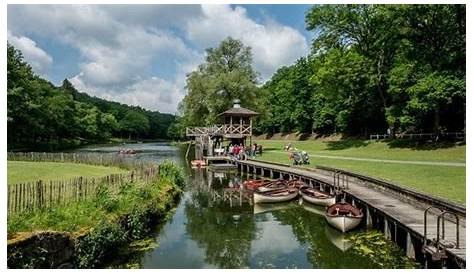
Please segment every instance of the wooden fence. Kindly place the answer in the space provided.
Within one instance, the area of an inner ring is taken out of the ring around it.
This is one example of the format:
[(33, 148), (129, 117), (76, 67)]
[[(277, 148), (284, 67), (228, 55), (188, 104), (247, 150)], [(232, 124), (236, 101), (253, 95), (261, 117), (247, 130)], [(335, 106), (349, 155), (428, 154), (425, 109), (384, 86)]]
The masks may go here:
[(104, 165), (126, 167), (133, 170), (125, 173), (93, 178), (78, 177), (63, 181), (40, 181), (19, 183), (8, 185), (7, 194), (7, 204), (8, 214), (13, 214), (47, 208), (54, 205), (62, 205), (96, 196), (99, 185), (104, 184), (113, 192), (117, 192), (121, 186), (127, 183), (132, 183), (138, 180), (144, 183), (148, 183), (159, 178), (159, 166), (141, 161), (128, 161), (113, 155), (103, 155), (96, 153), (8, 153), (8, 160), (35, 161), (69, 162), (98, 165)]
[(131, 169), (143, 169), (151, 166), (150, 163), (143, 161), (129, 158), (125, 155), (94, 153), (56, 153), (34, 152), (7, 152), (7, 159), (13, 161), (28, 161), (51, 162), (62, 162), (79, 163), (93, 165), (114, 166)]
[(79, 177), (64, 181), (43, 181), (39, 180), (35, 182), (20, 183), (8, 185), (8, 193), (7, 202), (8, 214), (13, 214), (47, 208), (54, 205), (65, 205), (72, 202), (81, 201), (88, 198), (92, 198), (96, 196), (99, 185), (104, 184), (114, 193), (118, 192), (121, 186), (127, 183), (132, 183), (138, 180), (144, 183), (148, 183), (159, 178), (159, 167), (151, 167), (138, 171), (131, 171), (127, 173), (110, 175), (96, 178), (87, 178)]

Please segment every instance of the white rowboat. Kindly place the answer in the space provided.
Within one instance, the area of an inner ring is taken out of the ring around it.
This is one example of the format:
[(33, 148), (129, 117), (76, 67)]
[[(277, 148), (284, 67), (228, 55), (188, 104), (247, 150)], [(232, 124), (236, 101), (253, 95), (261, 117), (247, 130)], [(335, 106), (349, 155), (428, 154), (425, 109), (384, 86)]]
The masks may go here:
[(335, 195), (331, 195), (327, 193), (322, 192), (313, 188), (307, 187), (304, 187), (300, 188), (300, 193), (303, 199), (308, 202), (313, 204), (326, 206), (330, 206), (336, 203), (336, 197)]
[(288, 201), (293, 199), (297, 197), (299, 192), (295, 189), (290, 188), (288, 189), (279, 190), (268, 192), (259, 193), (261, 192), (255, 192), (253, 195), (253, 200), (255, 204), (258, 203), (272, 203)]
[(361, 210), (358, 209), (350, 204), (346, 203), (336, 203), (326, 209), (326, 213), (325, 215), (326, 219), (330, 225), (338, 229), (343, 232), (346, 232), (358, 226), (363, 218), (363, 214)]

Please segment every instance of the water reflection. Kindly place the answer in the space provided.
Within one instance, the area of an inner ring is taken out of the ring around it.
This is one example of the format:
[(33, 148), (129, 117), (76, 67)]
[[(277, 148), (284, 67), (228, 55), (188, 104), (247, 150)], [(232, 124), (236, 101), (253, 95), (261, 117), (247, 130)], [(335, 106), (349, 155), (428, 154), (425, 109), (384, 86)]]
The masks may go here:
[(243, 179), (235, 173), (213, 172), (202, 169), (191, 170), (184, 198), (170, 223), (166, 225), (158, 238), (159, 247), (143, 257), (143, 268), (360, 268), (375, 267), (368, 259), (351, 252), (347, 236), (329, 227), (324, 219), (324, 208), (315, 206), (295, 200), (290, 202), (273, 204), (252, 204), (252, 195), (241, 189)]
[(122, 146), (91, 147), (80, 150), (107, 153), (115, 153), (121, 149), (133, 149), (139, 152), (135, 155), (125, 155), (129, 157), (158, 162), (165, 160), (171, 160), (186, 168), (188, 179), (183, 196), (173, 216), (157, 233), (156, 241), (158, 247), (144, 254), (140, 265), (144, 268), (368, 268), (377, 267), (367, 258), (353, 252), (349, 238), (350, 234), (343, 234), (327, 225), (324, 215), (324, 208), (296, 200), (290, 202), (273, 204), (253, 204), (251, 194), (242, 190), (241, 185), (243, 180), (237, 173), (214, 172), (203, 169), (192, 170), (184, 159), (185, 150), (165, 143), (151, 143), (149, 144), (130, 144)]

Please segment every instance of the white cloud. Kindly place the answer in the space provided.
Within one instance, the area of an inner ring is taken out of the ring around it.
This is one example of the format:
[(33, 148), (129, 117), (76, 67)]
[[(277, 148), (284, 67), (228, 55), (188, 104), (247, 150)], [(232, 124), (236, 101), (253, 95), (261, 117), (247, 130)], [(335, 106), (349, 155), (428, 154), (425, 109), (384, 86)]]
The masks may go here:
[(136, 104), (149, 109), (175, 113), (179, 102), (186, 93), (185, 87), (186, 75), (198, 66), (203, 60), (203, 47), (216, 47), (227, 35), (239, 39), (244, 43), (252, 47), (255, 69), (261, 73), (263, 79), (268, 79), (278, 67), (290, 64), (307, 53), (307, 41), (299, 32), (292, 28), (267, 20), (261, 25), (248, 17), (244, 8), (240, 7), (232, 8), (226, 5), (198, 6), (194, 5), (20, 5), (8, 5), (8, 29), (32, 48), (37, 48), (35, 58), (43, 61), (34, 65), (43, 71), (53, 59), (42, 50), (36, 47), (35, 42), (25, 37), (30, 34), (47, 39), (53, 39), (77, 50), (81, 54), (77, 65), (80, 71), (77, 75), (66, 75), (80, 91), (84, 91), (96, 96), (129, 104)]
[(152, 77), (138, 81), (129, 86), (125, 87), (125, 91), (123, 88), (107, 88), (91, 85), (83, 81), (83, 73), (82, 73), (70, 79), (71, 82), (77, 89), (102, 98), (119, 102), (131, 105), (140, 106), (150, 110), (156, 110), (167, 113), (176, 113), (176, 109), (178, 104), (185, 95), (184, 86), (173, 81), (169, 81), (156, 77)]
[(274, 252), (276, 250), (280, 250), (286, 253), (291, 253), (300, 246), (293, 235), (291, 226), (287, 225), (282, 226), (279, 222), (271, 220), (263, 223), (257, 223), (257, 228), (259, 232), (256, 240), (252, 241), (252, 256), (255, 256), (261, 254)]
[(8, 31), (7, 36), (8, 41), (17, 49), (21, 51), (25, 59), (32, 67), (35, 72), (41, 75), (45, 73), (49, 68), (53, 62), (53, 58), (47, 53), (42, 49), (37, 46), (36, 42), (25, 36), (16, 36), (12, 34), (12, 33)]
[(280, 66), (292, 64), (298, 58), (307, 54), (308, 50), (308, 44), (305, 37), (296, 30), (290, 27), (282, 25), (268, 18), (264, 24), (260, 24), (249, 18), (244, 8), (238, 6), (233, 9), (230, 5), (203, 5), (203, 15), (198, 18), (191, 19), (187, 25), (187, 32), (189, 39), (202, 47), (214, 47), (221, 41), (229, 36), (240, 40), (246, 45), (251, 46), (255, 68), (261, 73), (264, 80), (268, 79)]

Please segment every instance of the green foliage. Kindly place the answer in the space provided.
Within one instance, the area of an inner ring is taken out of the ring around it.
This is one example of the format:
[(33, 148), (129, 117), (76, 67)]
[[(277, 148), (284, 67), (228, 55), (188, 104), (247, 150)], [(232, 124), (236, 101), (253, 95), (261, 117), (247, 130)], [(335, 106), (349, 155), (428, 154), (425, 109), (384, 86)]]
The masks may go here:
[(93, 268), (101, 265), (105, 261), (113, 257), (117, 253), (118, 249), (124, 246), (127, 242), (126, 232), (117, 224), (105, 221), (100, 223), (95, 227), (84, 237), (78, 240), (75, 247), (76, 253), (76, 265), (80, 268)]
[(133, 134), (137, 136), (143, 136), (147, 134), (149, 130), (150, 127), (148, 118), (144, 115), (138, 112), (130, 110), (126, 113), (124, 117), (120, 122), (120, 127), (122, 131), (126, 132), (130, 135), (129, 136)]
[(142, 239), (151, 233), (151, 225), (153, 216), (150, 211), (146, 208), (138, 207), (134, 207), (132, 211), (127, 217), (126, 222), (126, 226), (128, 229), (130, 239), (137, 240)]
[(100, 183), (96, 190), (95, 202), (97, 206), (101, 208), (107, 212), (113, 212), (117, 210), (119, 205), (119, 203), (118, 199), (111, 194), (109, 187), (104, 183)]
[(167, 138), (168, 128), (176, 118), (172, 115), (148, 111), (138, 107), (133, 107), (93, 97), (77, 91), (66, 78), (61, 87), (55, 87), (49, 82), (34, 74), (31, 68), (23, 59), (21, 52), (15, 49), (12, 45), (8, 44), (7, 59), (7, 111), (8, 141), (9, 149), (16, 148), (33, 148), (37, 150), (47, 149), (52, 150), (66, 146), (77, 145), (85, 140), (92, 141), (102, 141), (113, 136), (120, 137), (124, 135), (133, 136), (139, 138)]
[(268, 96), (262, 100), (268, 108), (258, 123), (258, 128), (267, 133), (284, 132), (316, 132), (321, 134), (342, 133), (349, 135), (367, 135), (371, 133), (385, 133), (389, 126), (393, 132), (417, 132), (462, 131), (465, 127), (465, 19), (465, 5), (315, 5), (306, 14), (307, 29), (316, 32), (311, 54), (306, 58), (301, 58), (294, 65), (280, 68), (262, 88)]
[(405, 256), (402, 250), (392, 242), (388, 240), (386, 240), (383, 234), (375, 230), (370, 232), (358, 233), (351, 236), (350, 239), (354, 244), (354, 248), (350, 251), (362, 256), (367, 257), (379, 267), (387, 269), (388, 268), (402, 269), (413, 268), (419, 268), (419, 264)]
[(185, 126), (195, 126), (212, 124), (216, 122), (218, 118), (218, 114), (231, 107), (233, 99), (240, 99), (243, 106), (252, 109), (258, 109), (260, 107), (258, 103), (257, 73), (252, 69), (252, 57), (250, 47), (245, 46), (238, 40), (233, 39), (229, 37), (221, 42), (217, 48), (212, 48), (206, 49), (205, 63), (201, 64), (197, 70), (189, 74), (187, 78), (187, 88), (189, 92), (184, 98), (180, 104), (179, 109), (182, 115), (181, 123)]
[(165, 161), (160, 164), (160, 179), (167, 179), (172, 181), (178, 186), (183, 189), (185, 182), (185, 177), (183, 169), (179, 166), (170, 161)]

